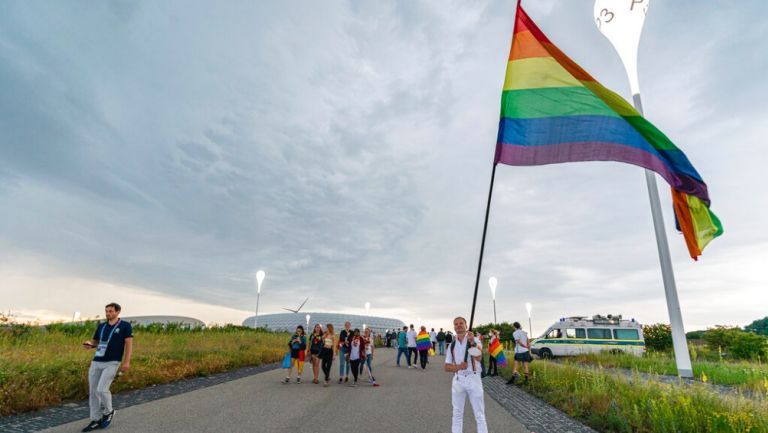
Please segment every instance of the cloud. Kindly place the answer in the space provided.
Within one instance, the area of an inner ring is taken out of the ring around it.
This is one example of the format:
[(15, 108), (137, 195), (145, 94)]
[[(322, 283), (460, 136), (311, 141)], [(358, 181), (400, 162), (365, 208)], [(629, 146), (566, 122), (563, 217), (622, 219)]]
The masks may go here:
[[(0, 298), (13, 300), (5, 307), (28, 311), (57, 311), (54, 302), (19, 294), (54, 278), (80, 281), (92, 296), (108, 298), (122, 287), (159, 297), (137, 297), (143, 308), (186, 300), (197, 305), (216, 305), (218, 314), (201, 319), (239, 322), (255, 302), (254, 271), (267, 270), (260, 311), (276, 311), (309, 295), (309, 309), (360, 312), (365, 301), (373, 303), (372, 313), (442, 323), (467, 312), (474, 283), (497, 125), (499, 97), (511, 32), (514, 2), (448, 3), (436, 8), (424, 3), (302, 3), (291, 8), (268, 4), (226, 3), (213, 10), (193, 4), (114, 2), (85, 9), (6, 2), (0, 15), (0, 203), (0, 257), (21, 275), (0, 277)], [(659, 184), (686, 322), (700, 325), (750, 320), (763, 314), (752, 302), (709, 311), (701, 300), (720, 296), (726, 286), (732, 299), (761, 296), (764, 235), (760, 229), (768, 207), (758, 186), (767, 89), (759, 74), (766, 60), (747, 55), (764, 47), (765, 24), (746, 5), (717, 14), (692, 2), (653, 4), (641, 46), (640, 77), (647, 116), (683, 148), (709, 184), (715, 210), (723, 219), (727, 235), (711, 244), (700, 263), (691, 264), (673, 227), (666, 185)], [(532, 168), (498, 167), (476, 318), (485, 323), (493, 316), (487, 277), (499, 277), (497, 305), (503, 321), (524, 317), (523, 302), (533, 301), (537, 328), (565, 314), (626, 313), (648, 323), (667, 319), (642, 170), (614, 163), (586, 163)], [(628, 93), (621, 62), (592, 24), (591, 4), (529, 1), (528, 11), (555, 43), (609, 87)]]

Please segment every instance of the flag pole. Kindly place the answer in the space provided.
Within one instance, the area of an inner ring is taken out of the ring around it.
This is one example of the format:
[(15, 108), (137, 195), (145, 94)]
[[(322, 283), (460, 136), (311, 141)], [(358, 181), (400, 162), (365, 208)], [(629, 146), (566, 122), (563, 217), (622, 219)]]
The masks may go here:
[[(693, 371), (685, 334), (681, 311), (668, 242), (664, 226), (664, 219), (661, 209), (658, 189), (654, 172), (646, 169), (645, 174), (655, 232), (668, 312), (670, 319), (674, 353), (679, 377), (693, 378)], [(633, 103), (638, 112), (643, 115), (642, 103), (639, 91), (633, 94)]]
[(477, 299), (480, 277), (482, 267), (482, 263), (488, 223), (490, 206), (491, 204), (492, 194), (497, 163), (494, 161), (489, 191), (482, 237), (476, 280), (469, 326), (469, 330), (472, 330), (474, 318)]
[[(480, 278), (481, 273), (485, 242), (491, 202), (496, 169), (497, 165), (497, 159), (495, 156), (491, 177), (487, 204), (483, 231), (476, 278), (471, 313), (470, 315), (469, 330), (472, 330), (473, 326)], [(515, 21), (514, 28), (517, 24), (517, 15), (518, 11), (521, 6), (521, 0), (517, 0), (517, 3), (515, 13)], [(495, 320), (495, 301), (494, 303), (494, 322)], [(513, 31), (513, 38), (514, 36), (514, 29)]]
[[(594, 7), (595, 23), (602, 34), (608, 38), (618, 53), (625, 67), (635, 108), (643, 116), (643, 112), (640, 94), (637, 63), (639, 42), (649, 5), (649, 0), (636, 0), (629, 4), (620, 5), (611, 0), (596, 0)], [(684, 331), (681, 312), (670, 254), (659, 197), (658, 189), (654, 172), (646, 169), (645, 174), (651, 209), (658, 252), (671, 327), (674, 352), (679, 376), (689, 378), (694, 377)]]

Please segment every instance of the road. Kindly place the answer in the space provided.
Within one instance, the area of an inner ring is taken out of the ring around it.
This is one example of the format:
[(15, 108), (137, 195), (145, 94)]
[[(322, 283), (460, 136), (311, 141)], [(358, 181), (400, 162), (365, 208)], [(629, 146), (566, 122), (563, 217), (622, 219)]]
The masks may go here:
[[(432, 358), (425, 371), (395, 366), (393, 349), (377, 349), (374, 364), (374, 373), (381, 387), (373, 387), (365, 380), (355, 388), (333, 383), (328, 387), (311, 383), (312, 373), (308, 362), (303, 375), (303, 384), (283, 384), (284, 370), (275, 370), (159, 400), (130, 407), (117, 412), (109, 431), (113, 433), (156, 432), (301, 432), (334, 433), (354, 431), (365, 432), (441, 433), (451, 431), (451, 374), (443, 372), (444, 357), (439, 356)], [(494, 400), (486, 395), (485, 402), (489, 432), (529, 433), (530, 432)], [(87, 423), (87, 419), (45, 430), (45, 432), (79, 432)], [(464, 432), (476, 432), (474, 417), (468, 402), (465, 412)], [(331, 378), (338, 379), (338, 363), (334, 362)]]

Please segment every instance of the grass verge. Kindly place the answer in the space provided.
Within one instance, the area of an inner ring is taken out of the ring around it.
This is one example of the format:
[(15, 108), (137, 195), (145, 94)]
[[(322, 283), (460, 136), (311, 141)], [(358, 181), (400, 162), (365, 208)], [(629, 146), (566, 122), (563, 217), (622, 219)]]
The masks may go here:
[[(698, 387), (685, 387), (652, 382), (637, 381), (631, 384), (624, 378), (596, 370), (585, 369), (574, 366), (535, 361), (531, 366), (532, 379), (527, 386), (526, 390), (600, 432), (648, 432), (665, 433), (736, 432), (745, 433), (768, 432), (768, 404), (763, 400), (759, 401), (734, 397), (724, 397)], [(505, 367), (504, 372), (508, 377), (512, 370)]]
[[(759, 362), (737, 361), (718, 362), (714, 361), (693, 361), (694, 376), (700, 381), (721, 385), (738, 386), (761, 395), (768, 395), (768, 365)], [(677, 369), (674, 359), (667, 354), (650, 352), (641, 358), (630, 354), (614, 354), (606, 353), (582, 355), (572, 357), (562, 358), (563, 362), (577, 364), (587, 364), (611, 368), (626, 368), (645, 373), (668, 375), (677, 375)]]
[[(88, 398), (87, 370), (94, 351), (82, 349), (81, 342), (91, 337), (96, 327), (95, 322), (81, 325), (52, 325), (41, 327), (14, 325), (0, 327), (0, 415), (4, 416), (36, 410), (70, 401)], [(288, 336), (241, 327), (231, 326), (196, 329), (186, 329), (178, 327), (134, 326), (133, 356), (129, 372), (116, 379), (111, 389), (116, 392), (170, 382), (184, 378), (202, 376), (237, 368), (281, 361)]]

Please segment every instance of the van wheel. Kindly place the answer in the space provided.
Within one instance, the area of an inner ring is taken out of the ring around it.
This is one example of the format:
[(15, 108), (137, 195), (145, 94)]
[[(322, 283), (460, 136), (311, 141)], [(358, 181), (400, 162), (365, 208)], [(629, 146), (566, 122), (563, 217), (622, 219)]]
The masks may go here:
[(545, 348), (540, 350), (540, 357), (543, 359), (552, 359), (553, 357), (553, 355), (550, 349)]

